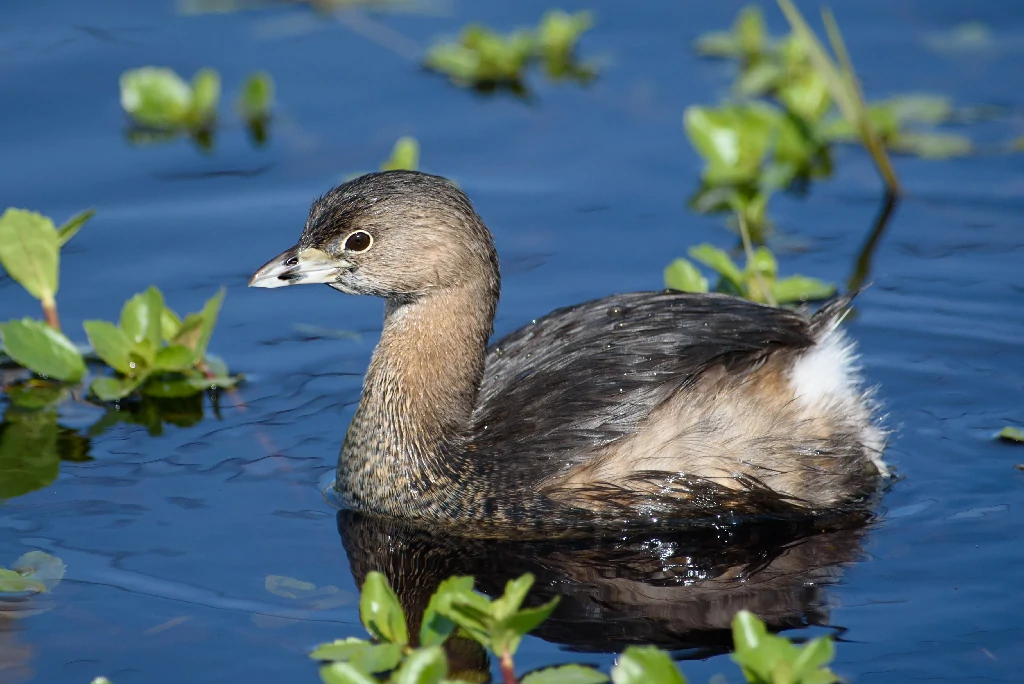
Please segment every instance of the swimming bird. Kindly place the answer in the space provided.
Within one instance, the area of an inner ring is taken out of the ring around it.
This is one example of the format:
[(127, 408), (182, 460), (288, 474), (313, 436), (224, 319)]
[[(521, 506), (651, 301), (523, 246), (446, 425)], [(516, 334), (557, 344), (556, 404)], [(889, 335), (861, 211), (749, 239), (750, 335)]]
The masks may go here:
[(869, 391), (864, 391), (852, 343), (839, 326), (852, 297), (836, 298), (814, 314), (758, 304), (730, 295), (659, 291), (618, 294), (553, 311), (489, 345), (500, 288), (499, 265), (491, 234), (467, 197), (452, 181), (409, 170), (367, 174), (334, 188), (313, 203), (298, 244), (270, 260), (252, 276), (249, 286), (271, 288), (300, 284), (325, 284), (345, 294), (377, 296), (385, 300), (383, 329), (364, 379), (362, 394), (339, 454), (335, 486), (345, 506), (363, 512), (426, 523), (488, 528), (562, 530), (582, 527), (745, 516), (811, 516), (857, 505), (871, 495), (888, 471), (881, 457), (886, 438)]

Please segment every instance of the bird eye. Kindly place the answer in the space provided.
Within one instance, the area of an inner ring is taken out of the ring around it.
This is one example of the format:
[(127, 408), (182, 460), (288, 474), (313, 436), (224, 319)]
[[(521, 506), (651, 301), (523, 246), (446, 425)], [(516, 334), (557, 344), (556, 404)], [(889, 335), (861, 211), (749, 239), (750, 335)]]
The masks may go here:
[(363, 252), (370, 248), (373, 242), (373, 238), (368, 232), (362, 231), (356, 231), (349, 235), (344, 242), (344, 250), (354, 252)]

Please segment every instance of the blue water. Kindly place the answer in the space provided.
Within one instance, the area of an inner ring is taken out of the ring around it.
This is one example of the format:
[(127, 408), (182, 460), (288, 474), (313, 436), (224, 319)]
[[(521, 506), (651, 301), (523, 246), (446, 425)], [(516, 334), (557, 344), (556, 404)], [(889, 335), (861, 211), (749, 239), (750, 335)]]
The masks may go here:
[[(594, 9), (598, 23), (580, 49), (605, 65), (600, 78), (585, 87), (530, 78), (531, 101), (473, 95), (420, 70), (408, 54), (476, 19), (503, 29), (536, 21), (548, 6), (541, 2), (428, 4), (416, 11), (319, 17), (301, 6), (222, 15), (180, 16), (171, 2), (60, 2), (5, 4), (0, 25), (0, 205), (33, 208), (59, 220), (92, 205), (98, 213), (64, 253), (59, 300), (65, 329), (80, 341), (83, 318), (116, 318), (124, 298), (155, 283), (177, 310), (195, 310), (223, 284), (229, 291), (211, 349), (248, 378), (236, 399), (202, 400), (203, 419), (152, 437), (144, 427), (120, 424), (91, 439), (88, 461), (63, 463), (56, 484), (0, 505), (0, 566), (35, 548), (58, 555), (68, 574), (37, 615), (0, 623), (0, 681), (82, 682), (102, 673), (119, 683), (316, 680), (315, 665), (303, 655), (321, 641), (360, 633), (352, 572), (402, 533), (341, 524), (319, 492), (331, 472), (380, 325), (381, 304), (322, 289), (246, 290), (251, 271), (296, 240), (312, 199), (351, 173), (375, 168), (402, 134), (419, 138), (424, 170), (451, 176), (470, 194), (495, 236), (502, 259), (504, 289), (496, 327), (506, 333), (553, 308), (614, 292), (659, 288), (663, 265), (694, 243), (733, 244), (719, 219), (686, 211), (701, 165), (680, 129), (685, 106), (720, 101), (732, 79), (729, 65), (696, 59), (688, 44), (699, 33), (728, 26), (741, 4), (733, 2), (573, 3), (566, 9)], [(1024, 513), (1024, 448), (992, 439), (1001, 426), (1024, 423), (1024, 231), (1024, 155), (987, 155), (940, 163), (900, 157), (896, 165), (907, 191), (873, 257), (871, 281), (849, 326), (894, 432), (888, 456), (903, 478), (883, 497), (879, 521), (864, 533), (785, 546), (748, 538), (699, 546), (705, 581), (761, 545), (773, 548), (769, 570), (745, 582), (699, 585), (710, 593), (632, 583), (628, 568), (606, 563), (609, 554), (669, 557), (699, 542), (666, 534), (642, 549), (460, 547), (449, 540), (413, 539), (447, 562), (538, 572), (541, 592), (577, 592), (548, 627), (519, 651), (520, 669), (573, 660), (609, 666), (614, 649), (633, 639), (674, 645), (692, 682), (737, 671), (716, 649), (715, 613), (729, 593), (773, 607), (795, 636), (838, 634), (836, 672), (854, 681), (1020, 681), (1024, 675), (1021, 578)], [(1024, 40), (1024, 6), (1002, 2), (864, 1), (834, 4), (869, 99), (912, 90), (950, 94), (960, 105), (999, 104), (998, 117), (963, 129), (987, 144), (1024, 134), (1024, 96), (1018, 86)], [(776, 197), (771, 206), (783, 269), (845, 283), (882, 200), (879, 180), (863, 151), (839, 149), (835, 176), (802, 198)], [(147, 64), (170, 66), (188, 76), (204, 64), (218, 68), (224, 81), (223, 124), (208, 155), (187, 141), (137, 148), (127, 143), (116, 83), (122, 70)], [(276, 77), (278, 107), (267, 146), (255, 147), (230, 109), (244, 75), (263, 68)], [(995, 42), (980, 52), (935, 54), (927, 38), (970, 19), (988, 23)], [(36, 303), (7, 279), (0, 279), (0, 320), (36, 314)], [(83, 432), (103, 411), (78, 401), (61, 407), (61, 424)], [(267, 591), (268, 575), (311, 582), (320, 591), (291, 598)], [(344, 337), (310, 332), (304, 325), (357, 333)], [(394, 562), (416, 565), (412, 551)]]

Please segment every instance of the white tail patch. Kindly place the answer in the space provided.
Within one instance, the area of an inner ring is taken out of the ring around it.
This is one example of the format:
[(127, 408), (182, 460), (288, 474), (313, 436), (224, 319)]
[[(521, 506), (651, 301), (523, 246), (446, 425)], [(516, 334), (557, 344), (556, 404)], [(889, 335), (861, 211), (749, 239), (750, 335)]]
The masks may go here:
[(798, 401), (806, 405), (811, 406), (837, 399), (858, 400), (860, 394), (858, 387), (860, 383), (859, 370), (855, 363), (857, 358), (852, 344), (841, 330), (828, 331), (819, 338), (815, 345), (798, 357), (791, 371), (790, 382)]
[(885, 433), (872, 421), (873, 405), (869, 392), (862, 390), (862, 381), (853, 342), (849, 340), (841, 329), (831, 328), (819, 336), (815, 345), (799, 356), (791, 370), (789, 380), (797, 402), (806, 408), (818, 412), (834, 411), (838, 414), (846, 417), (860, 428), (862, 442), (870, 459), (884, 477), (889, 475), (889, 470), (881, 456), (885, 441)]

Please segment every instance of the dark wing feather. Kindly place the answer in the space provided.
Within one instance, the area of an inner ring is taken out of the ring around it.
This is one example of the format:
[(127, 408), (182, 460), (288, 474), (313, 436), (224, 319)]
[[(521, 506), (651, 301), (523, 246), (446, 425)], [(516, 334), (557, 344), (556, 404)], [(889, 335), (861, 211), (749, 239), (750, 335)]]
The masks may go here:
[(520, 468), (541, 477), (589, 460), (595, 449), (634, 432), (638, 424), (661, 402), (695, 381), (707, 368), (721, 364), (732, 370), (756, 365), (769, 353), (780, 348), (799, 349), (814, 344), (810, 320), (801, 313), (764, 306), (730, 296), (663, 291), (617, 295), (557, 310), (496, 342), (488, 349), (485, 372), (474, 418), (472, 450), (485, 460), (508, 458), (503, 465), (511, 479)]

